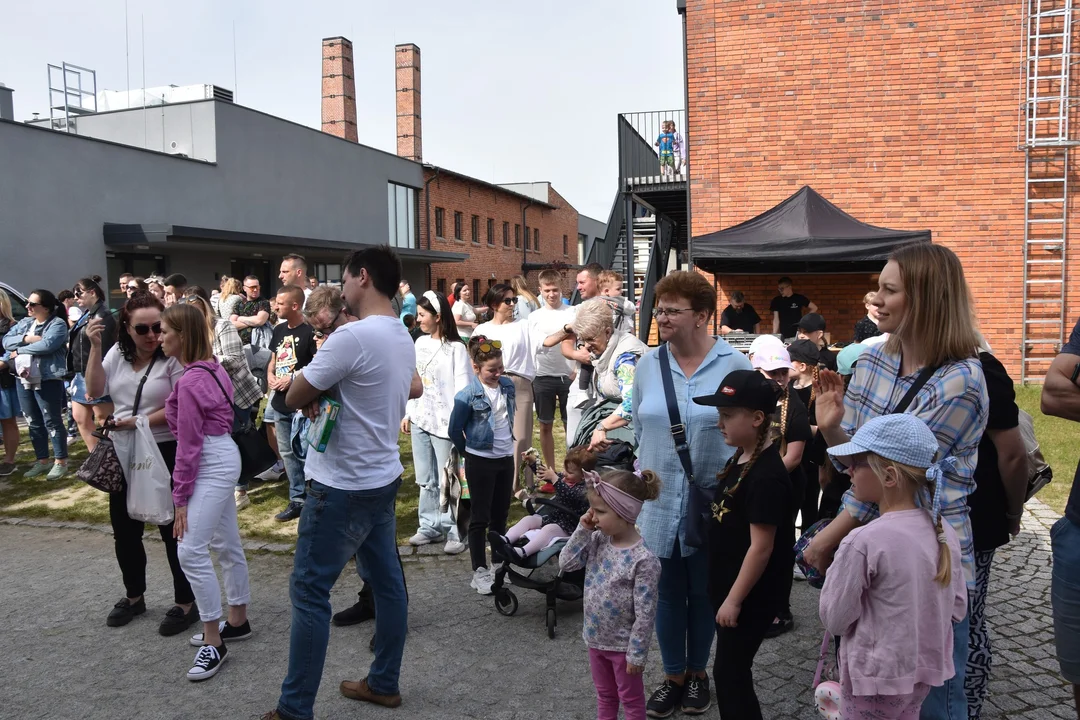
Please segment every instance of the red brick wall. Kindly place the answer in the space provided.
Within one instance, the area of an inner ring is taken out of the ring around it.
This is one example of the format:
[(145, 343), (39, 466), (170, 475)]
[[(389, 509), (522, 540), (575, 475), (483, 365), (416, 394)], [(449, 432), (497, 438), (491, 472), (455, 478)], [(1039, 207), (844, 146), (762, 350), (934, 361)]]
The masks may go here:
[[(962, 0), (950, 3), (880, 0), (855, 6), (842, 0), (746, 3), (715, 0), (687, 0), (688, 112), (693, 236), (719, 230), (755, 216), (807, 184), (863, 222), (901, 229), (932, 229), (934, 241), (954, 249), (962, 260), (985, 334), (1014, 377), (1019, 377), (1025, 156), (1017, 149), (1023, 3), (1012, 0)], [(831, 326), (849, 333), (867, 283), (861, 278), (797, 276), (796, 288), (819, 303)], [(742, 289), (755, 306), (771, 297), (776, 277), (724, 279), (724, 290)], [(1080, 313), (1080, 294), (1068, 293), (1067, 316)]]
[[(430, 208), (425, 205), (424, 191), (420, 192), (420, 243), (427, 248), (429, 222), (431, 226), (431, 249), (469, 253), (469, 258), (461, 263), (433, 263), (431, 286), (435, 288), (439, 279), (445, 279), (448, 293), (456, 280), (463, 279), (471, 285), (474, 279), (480, 279), (481, 293), (494, 282), (502, 282), (522, 273), (522, 263), (574, 262), (576, 253), (578, 212), (552, 188), (549, 192), (549, 202), (555, 209), (536, 205), (526, 208), (526, 222), (532, 235), (534, 227), (540, 229), (540, 251), (534, 251), (531, 237), (527, 253), (514, 245), (514, 226), (522, 224), (522, 208), (528, 201), (519, 196), (453, 175), (425, 170), (426, 181), (436, 176), (428, 185)], [(444, 208), (444, 237), (437, 237), (435, 230), (435, 208)], [(479, 244), (471, 241), (471, 218), (474, 214), (480, 217)], [(462, 213), (462, 240), (453, 239), (455, 210)], [(487, 244), (487, 218), (495, 220), (495, 245)], [(510, 222), (510, 241), (508, 249), (503, 246), (503, 222)], [(527, 277), (535, 291), (537, 271), (532, 271)], [(570, 291), (574, 278), (567, 272), (565, 290)], [(567, 237), (568, 255), (563, 254), (563, 235)], [(480, 303), (482, 298), (476, 298), (473, 303)]]
[(325, 38), (322, 43), (322, 98), (321, 102), (322, 118), (322, 131), (354, 142), (358, 142), (356, 119), (355, 87), (352, 42), (343, 37)]

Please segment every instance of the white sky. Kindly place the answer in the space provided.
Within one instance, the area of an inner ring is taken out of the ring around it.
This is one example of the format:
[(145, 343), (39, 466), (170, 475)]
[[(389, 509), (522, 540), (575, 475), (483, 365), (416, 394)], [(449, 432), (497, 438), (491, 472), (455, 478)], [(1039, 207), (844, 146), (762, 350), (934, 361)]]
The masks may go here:
[[(360, 142), (392, 152), (396, 149), (394, 44), (415, 42), (422, 50), (422, 100), (424, 160), (493, 182), (548, 181), (581, 212), (605, 222), (617, 188), (616, 115), (621, 112), (676, 109), (684, 107), (681, 26), (674, 0), (425, 0), (340, 3), (332, 10), (282, 0), (184, 1), (128, 0), (131, 88), (142, 87), (141, 17), (145, 23), (145, 86), (209, 83), (237, 90), (237, 103), (316, 128), (320, 123), (321, 39), (342, 34), (353, 41)], [(0, 81), (13, 88), (16, 120), (30, 119), (32, 111), (48, 116), (46, 64), (64, 61), (96, 70), (99, 89), (126, 89), (124, 0), (9, 2), (0, 25)], [(234, 85), (232, 32), (236, 26), (237, 77)]]

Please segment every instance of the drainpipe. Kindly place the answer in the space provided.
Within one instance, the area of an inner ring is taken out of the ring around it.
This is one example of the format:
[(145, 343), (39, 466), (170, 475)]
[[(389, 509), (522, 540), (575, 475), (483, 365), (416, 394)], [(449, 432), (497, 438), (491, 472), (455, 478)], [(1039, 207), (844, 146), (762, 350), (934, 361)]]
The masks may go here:
[[(435, 172), (429, 179), (424, 180), (425, 207), (426, 229), (425, 233), (426, 237), (427, 249), (431, 251), (431, 233), (432, 215), (430, 205), (430, 194), (429, 187), (430, 183), (438, 177), (441, 171), (440, 167), (434, 167)], [(432, 270), (430, 261), (427, 265), (427, 285), (429, 289), (432, 287)]]
[(522, 274), (525, 275), (526, 271), (528, 246), (529, 246), (530, 239), (525, 231), (527, 227), (526, 218), (526, 210), (534, 204), (533, 200), (529, 199), (526, 204), (522, 206), (521, 213), (521, 224), (524, 236), (523, 251)]

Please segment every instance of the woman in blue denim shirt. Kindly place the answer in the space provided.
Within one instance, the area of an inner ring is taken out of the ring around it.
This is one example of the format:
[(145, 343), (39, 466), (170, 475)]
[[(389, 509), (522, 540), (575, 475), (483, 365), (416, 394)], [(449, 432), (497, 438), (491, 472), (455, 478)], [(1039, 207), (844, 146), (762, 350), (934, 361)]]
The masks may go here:
[(501, 342), (475, 334), (467, 345), (475, 374), (467, 388), (456, 394), (448, 426), (449, 439), (464, 456), (470, 496), (471, 512), (468, 533), (469, 547), (474, 575), (470, 584), (479, 594), (490, 595), (494, 577), (488, 566), (485, 549), (489, 529), (500, 535), (505, 534), (509, 506), (515, 472), (513, 421), (516, 408), (515, 384), (504, 374)]
[[(28, 386), (20, 379), (17, 386), (20, 405), (27, 419), (29, 433), (37, 461), (32, 468), (24, 473), (24, 477), (29, 478), (48, 473), (46, 479), (51, 480), (60, 479), (67, 471), (67, 432), (64, 426), (64, 406), (66, 399), (64, 376), (67, 370), (66, 357), (68, 330), (65, 308), (49, 290), (38, 289), (30, 293), (27, 304), (29, 315), (9, 330), (3, 339), (3, 347), (13, 358), (19, 355), (33, 356), (38, 360), (37, 370), (41, 378)], [(49, 469), (49, 442), (51, 438), (55, 464)]]

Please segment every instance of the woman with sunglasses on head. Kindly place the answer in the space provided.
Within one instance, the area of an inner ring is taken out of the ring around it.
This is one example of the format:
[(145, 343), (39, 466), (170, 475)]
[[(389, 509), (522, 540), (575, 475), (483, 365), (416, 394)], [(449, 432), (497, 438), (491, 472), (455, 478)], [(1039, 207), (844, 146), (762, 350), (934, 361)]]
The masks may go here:
[(90, 277), (79, 279), (73, 291), (78, 305), (85, 312), (72, 327), (68, 345), (68, 369), (75, 374), (72, 383), (72, 413), (80, 434), (90, 452), (97, 446), (98, 438), (93, 435), (96, 425), (101, 425), (114, 412), (110, 396), (96, 397), (87, 395), (85, 377), (86, 367), (91, 348), (91, 342), (86, 332), (89, 321), (97, 318), (102, 321), (102, 350), (106, 355), (116, 341), (116, 322), (107, 306), (104, 292), (98, 283)]
[[(489, 320), (477, 326), (472, 332), (472, 337), (482, 336), (500, 342), (505, 374), (514, 384), (516, 396), (516, 409), (513, 426), (514, 442), (514, 458), (521, 459), (531, 445), (533, 436), (534, 401), (532, 383), (536, 376), (535, 355), (544, 339), (533, 337), (528, 322), (524, 320), (514, 320), (516, 304), (516, 293), (509, 285), (497, 284), (490, 287), (485, 297), (485, 303), (489, 309)], [(516, 495), (523, 500), (527, 491), (521, 487)], [(526, 483), (532, 484), (531, 472), (526, 468)]]
[[(113, 427), (119, 431), (132, 431), (136, 426), (133, 410), (147, 420), (170, 474), (175, 466), (177, 443), (168, 426), (165, 413), (166, 402), (183, 370), (178, 360), (164, 356), (160, 347), (162, 303), (148, 293), (136, 293), (120, 310), (116, 344), (102, 357), (104, 321), (94, 318), (85, 329), (91, 343), (85, 376), (87, 393), (94, 398), (109, 394), (114, 404)], [(115, 554), (123, 576), (127, 595), (115, 604), (106, 621), (109, 627), (121, 627), (146, 610), (144, 595), (146, 587), (146, 555), (142, 539), (145, 523), (131, 518), (127, 511), (127, 494), (125, 490), (109, 495), (110, 519), (114, 534)], [(164, 543), (173, 581), (175, 606), (169, 609), (159, 627), (159, 633), (168, 636), (182, 632), (199, 620), (192, 590), (179, 563), (176, 540), (171, 522), (158, 528)]]
[[(16, 386), (18, 382), (14, 373), (14, 361), (8, 357), (8, 352), (0, 353), (0, 430), (3, 434), (4, 460), (0, 464), (0, 477), (11, 475), (15, 469), (15, 460), (20, 438), (17, 418), (21, 412)], [(0, 336), (5, 335), (15, 323), (8, 294), (0, 291)]]
[[(7, 362), (15, 367), (19, 380), (16, 387), (21, 408), (27, 419), (29, 433), (37, 462), (24, 475), (26, 479), (47, 473), (46, 480), (57, 480), (67, 473), (68, 441), (64, 410), (67, 399), (64, 378), (67, 371), (66, 352), (68, 326), (64, 307), (49, 290), (38, 289), (31, 292), (27, 304), (28, 316), (11, 328), (3, 337), (3, 348), (9, 355)], [(30, 359), (29, 367), (23, 368), (25, 361), (18, 361), (19, 356)], [(49, 455), (50, 438), (53, 452), (53, 462), (50, 468)]]

